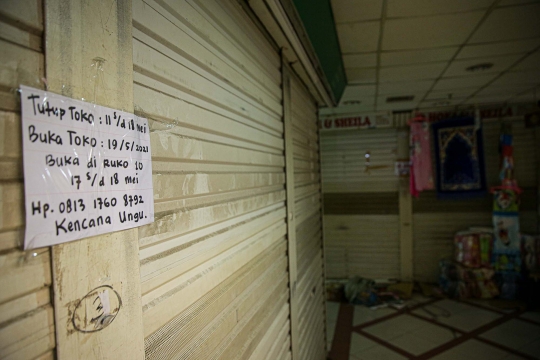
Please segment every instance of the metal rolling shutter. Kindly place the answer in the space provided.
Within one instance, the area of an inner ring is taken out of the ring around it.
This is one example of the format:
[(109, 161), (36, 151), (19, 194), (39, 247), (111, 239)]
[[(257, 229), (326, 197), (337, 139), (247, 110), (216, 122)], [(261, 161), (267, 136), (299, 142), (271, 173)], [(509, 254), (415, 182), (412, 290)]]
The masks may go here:
[(50, 297), (51, 277), (50, 247), (26, 252), (19, 250), (22, 245), (24, 230), (24, 203), (20, 105), (16, 90), (20, 84), (43, 88), (44, 67), (43, 40), (43, 1), (27, 0), (23, 1), (3, 1), (0, 10), (0, 61), (2, 68), (0, 80), (0, 272), (0, 359), (54, 359), (55, 333), (53, 310)]
[[(418, 199), (413, 199), (414, 265), (414, 280), (432, 282), (436, 281), (439, 273), (438, 263), (440, 259), (452, 257), (453, 252), (453, 244), (452, 240), (455, 233), (473, 226), (492, 227), (492, 195), (487, 195), (481, 199), (463, 200), (438, 200), (434, 192), (423, 192)], [(511, 119), (514, 138), (514, 156), (516, 171), (516, 177), (520, 186), (524, 189), (520, 211), (520, 221), (522, 233), (536, 233), (537, 217), (537, 182), (536, 178), (537, 166), (534, 131), (526, 128), (522, 118)], [(484, 148), (488, 186), (494, 186), (500, 184), (498, 177), (499, 165), (499, 157), (498, 146), (501, 121), (497, 120), (489, 120), (484, 122), (483, 130), (484, 142)]]
[[(322, 170), (324, 198), (324, 215), (326, 271), (327, 278), (346, 278), (357, 276), (372, 278), (395, 278), (400, 276), (398, 194), (398, 178), (394, 173), (394, 164), (396, 160), (397, 142), (397, 129), (371, 129), (369, 130), (350, 130), (327, 132), (321, 133)], [(369, 168), (365, 157), (368, 152), (370, 156)]]
[(400, 269), (399, 248), (399, 215), (325, 215), (325, 228), (327, 271), (327, 278), (349, 278), (355, 276), (360, 276), (375, 279), (398, 278)]
[[(323, 189), (324, 193), (361, 193), (384, 192), (398, 192), (398, 180), (394, 172), (394, 164), (396, 160), (397, 138), (397, 129), (371, 129), (369, 130), (343, 130), (323, 132), (321, 138)], [(369, 151), (370, 157), (369, 168), (366, 167), (366, 155)]]
[(280, 57), (236, 1), (172, 1), (135, 0), (133, 5), (134, 101), (136, 112), (149, 118), (151, 128), (156, 218), (155, 223), (139, 229), (143, 312), (146, 355), (147, 359), (287, 359), (290, 353), (285, 194), (284, 153)]
[(325, 359), (325, 302), (323, 260), (322, 227), (321, 216), (321, 198), (317, 112), (316, 104), (314, 100), (297, 77), (291, 76), (291, 108), (292, 112), (295, 201), (297, 260), (298, 280), (296, 290), (298, 303), (299, 354), (298, 359), (306, 360)]

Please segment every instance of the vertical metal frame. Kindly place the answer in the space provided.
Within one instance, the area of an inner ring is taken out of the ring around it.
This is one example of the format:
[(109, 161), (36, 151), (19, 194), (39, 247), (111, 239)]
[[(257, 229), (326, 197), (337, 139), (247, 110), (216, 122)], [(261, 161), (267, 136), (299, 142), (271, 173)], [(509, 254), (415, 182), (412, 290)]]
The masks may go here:
[(291, 70), (282, 52), (282, 73), (283, 107), (284, 132), (285, 148), (286, 191), (287, 225), (288, 255), (290, 303), (290, 327), (292, 360), (299, 360), (299, 331), (298, 327), (299, 319), (299, 313), (298, 298), (296, 293), (297, 281), (297, 256), (295, 208), (294, 167), (293, 140), (293, 131), (291, 101)]

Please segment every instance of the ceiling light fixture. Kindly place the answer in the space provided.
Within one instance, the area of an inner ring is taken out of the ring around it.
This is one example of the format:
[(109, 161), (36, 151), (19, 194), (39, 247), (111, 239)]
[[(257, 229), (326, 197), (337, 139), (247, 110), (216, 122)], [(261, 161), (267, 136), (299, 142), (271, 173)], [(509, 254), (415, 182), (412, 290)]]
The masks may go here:
[(482, 63), (474, 65), (473, 65), (466, 68), (465, 70), (471, 72), (476, 72), (485, 71), (493, 67), (494, 64), (492, 63)]
[(413, 94), (409, 96), (401, 96), (387, 97), (386, 101), (387, 103), (404, 102), (412, 101), (414, 98)]
[(440, 101), (436, 102), (433, 102), (432, 105), (437, 107), (440, 106), (447, 106), (451, 104), (450, 101)]

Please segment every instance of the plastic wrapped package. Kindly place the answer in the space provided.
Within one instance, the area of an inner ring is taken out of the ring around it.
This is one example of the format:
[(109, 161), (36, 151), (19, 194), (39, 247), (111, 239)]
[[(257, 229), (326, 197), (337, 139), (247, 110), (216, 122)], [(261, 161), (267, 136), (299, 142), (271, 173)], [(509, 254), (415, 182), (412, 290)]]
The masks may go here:
[(493, 279), (495, 274), (494, 270), (485, 268), (478, 269), (472, 270), (475, 280), (475, 282), (478, 288), (478, 294), (480, 298), (485, 299), (489, 299), (499, 295), (499, 291)]
[(518, 284), (521, 279), (521, 274), (514, 272), (511, 271), (507, 272), (498, 272), (496, 275), (496, 281), (500, 290), (500, 299), (512, 300), (516, 299), (518, 291)]
[(467, 267), (472, 267), (476, 268), (481, 266), (481, 254), (480, 247), (479, 234), (474, 232), (460, 232), (455, 235), (454, 239), (455, 253), (455, 261)]
[(494, 281), (495, 272), (491, 269), (485, 268), (469, 268), (457, 263), (445, 260), (440, 262), (441, 276), (440, 274), (439, 284), (442, 292), (452, 298), (464, 299), (469, 298), (478, 298), (489, 299), (499, 295), (499, 291)]
[(493, 233), (481, 232), (479, 235), (480, 257), (480, 262), (481, 266), (487, 267), (491, 267), (491, 262), (493, 247)]
[(535, 272), (540, 270), (540, 236), (534, 236), (523, 234), (521, 236), (521, 247), (522, 261), (525, 268), (529, 271)]

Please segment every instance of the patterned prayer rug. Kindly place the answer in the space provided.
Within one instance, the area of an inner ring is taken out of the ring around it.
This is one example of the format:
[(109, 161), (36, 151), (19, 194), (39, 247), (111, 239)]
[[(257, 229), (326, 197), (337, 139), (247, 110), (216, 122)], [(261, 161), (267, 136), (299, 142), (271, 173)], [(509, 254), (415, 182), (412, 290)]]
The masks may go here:
[(437, 181), (436, 185), (439, 198), (464, 198), (484, 195), (486, 191), (486, 183), (482, 134), (482, 130), (475, 128), (474, 117), (452, 119), (436, 122), (432, 125), (433, 133)]

